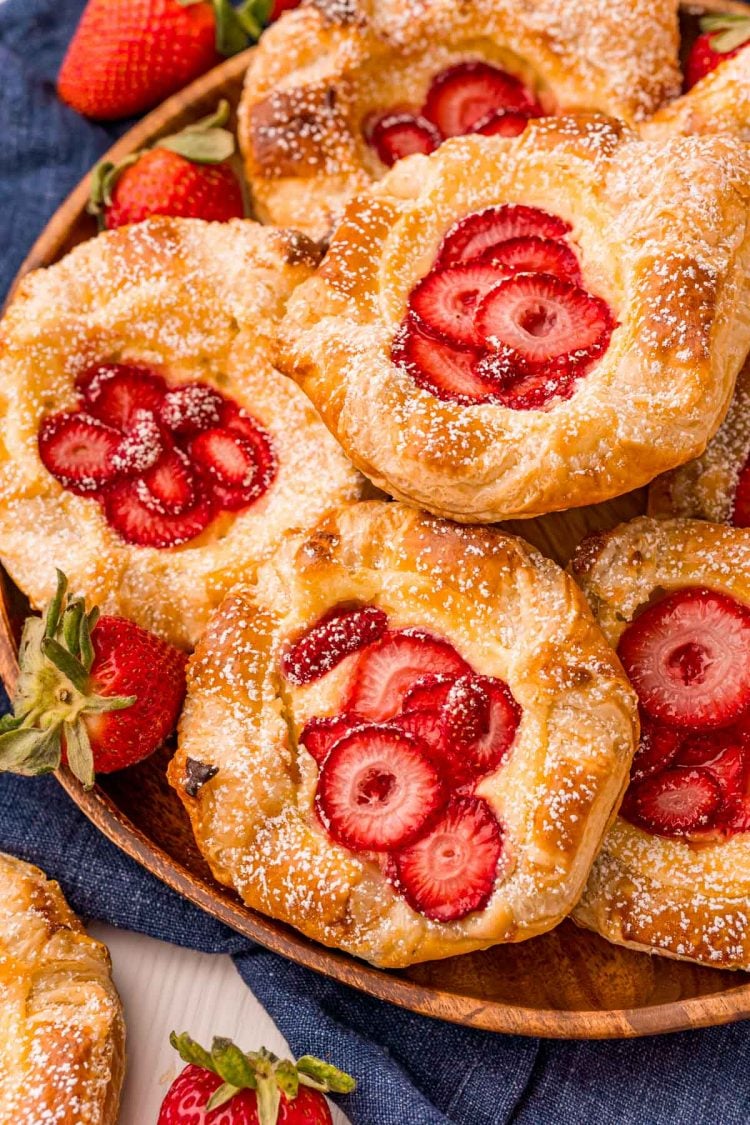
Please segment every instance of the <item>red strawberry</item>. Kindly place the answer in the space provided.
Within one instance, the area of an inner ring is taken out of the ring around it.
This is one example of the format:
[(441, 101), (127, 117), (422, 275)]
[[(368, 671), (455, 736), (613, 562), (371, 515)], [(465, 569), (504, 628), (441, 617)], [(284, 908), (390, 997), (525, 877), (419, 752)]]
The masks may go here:
[(393, 861), (397, 886), (411, 907), (431, 919), (440, 922), (454, 921), (486, 906), (493, 891), (503, 847), (503, 831), (487, 802), (477, 797), (462, 797), (453, 799), (430, 831), (415, 843), (395, 853)]
[(269, 20), (269, 22), (274, 22), (286, 11), (296, 8), (299, 4), (301, 0), (273, 0)]
[(445, 138), (469, 133), (493, 111), (509, 109), (526, 109), (539, 114), (543, 112), (521, 81), (503, 70), (483, 62), (467, 62), (456, 65), (441, 73), (432, 81), (423, 110), (424, 116), (434, 123)]
[(458, 764), (443, 736), (441, 711), (436, 708), (423, 708), (395, 716), (390, 722), (394, 726), (421, 741), (428, 750), (428, 756), (440, 773), (449, 784), (455, 783)]
[(408, 689), (403, 698), (403, 708), (404, 712), (416, 711), (426, 709), (440, 709), (445, 702), (452, 687), (456, 680), (455, 676), (442, 674), (422, 676)]
[(234, 511), (242, 509), (258, 500), (269, 488), (277, 473), (277, 461), (268, 436), (261, 428), (253, 424), (249, 418), (243, 419), (243, 431), (216, 428), (199, 433), (190, 443), (190, 456), (195, 465), (204, 472), (211, 481), (216, 499), (224, 509)]
[(295, 1064), (288, 1060), (280, 1060), (264, 1048), (246, 1055), (228, 1039), (215, 1038), (209, 1052), (184, 1033), (178, 1035), (172, 1032), (170, 1042), (188, 1064), (171, 1085), (162, 1104), (157, 1125), (260, 1125), (333, 1125), (324, 1092), (349, 1093), (357, 1086), (353, 1078), (329, 1064), (310, 1056), (304, 1056)]
[(386, 851), (400, 847), (413, 840), (421, 833), (443, 804), (446, 796), (443, 783), (436, 768), (429, 759), (427, 748), (420, 740), (395, 728), (373, 724), (356, 728), (341, 738), (330, 751), (322, 767), (316, 797), (316, 808), (323, 823), (335, 841), (354, 851)]
[(473, 262), (442, 268), (435, 268), (412, 290), (409, 301), (412, 312), (417, 315), (427, 328), (452, 344), (465, 347), (481, 346), (482, 340), (475, 327), (476, 312), (485, 297), (507, 277), (507, 272), (491, 263)]
[(561, 239), (572, 229), (565, 221), (540, 209), (522, 205), (507, 204), (491, 207), (471, 214), (454, 224), (445, 235), (438, 254), (436, 265), (445, 266), (469, 262), (481, 257), (491, 248), (512, 239), (533, 236), (546, 239)]
[[(61, 98), (80, 113), (93, 118), (109, 120), (133, 116), (159, 103), (217, 64), (223, 54), (233, 54), (246, 46), (249, 37), (228, 0), (216, 3), (191, 0), (89, 0), (63, 62), (58, 79), (58, 92)], [(262, 28), (258, 26), (253, 37), (257, 38)]]
[(58, 571), (58, 591), (42, 618), (28, 618), (24, 632), (21, 673), (14, 701), (14, 717), (5, 727), (0, 754), (0, 768), (26, 774), (44, 773), (57, 768), (63, 754), (73, 772), (88, 789), (94, 783), (94, 772), (111, 772), (141, 761), (163, 743), (175, 726), (185, 693), (185, 654), (128, 620), (86, 612), (83, 599), (66, 597), (67, 579)]
[(66, 489), (81, 494), (97, 493), (116, 477), (118, 470), (115, 462), (122, 436), (115, 430), (96, 419), (80, 413), (59, 413), (45, 417), (41, 425), (38, 436), (38, 446), (40, 458), (44, 466)]
[(404, 697), (414, 681), (428, 674), (445, 674), (457, 677), (470, 671), (468, 665), (448, 642), (416, 629), (394, 632), (386, 632), (379, 641), (363, 653), (356, 667), (346, 709), (357, 713), (374, 722), (389, 720), (401, 711)]
[(414, 154), (429, 154), (439, 146), (442, 140), (441, 134), (431, 122), (420, 116), (407, 113), (387, 113), (378, 119), (371, 129), (370, 142), (375, 149), (380, 160), (389, 167), (404, 157)]
[(142, 547), (164, 548), (175, 547), (194, 539), (204, 531), (216, 516), (216, 509), (212, 499), (205, 495), (199, 495), (195, 505), (179, 514), (169, 514), (158, 511), (158, 505), (141, 480), (122, 482), (111, 487), (104, 496), (104, 507), (107, 520), (125, 542)]
[(748, 461), (740, 472), (733, 502), (733, 508), (731, 522), (735, 527), (750, 527), (750, 461)]
[(598, 357), (606, 350), (615, 325), (607, 304), (571, 282), (550, 275), (541, 273), (517, 275), (502, 282), (488, 292), (477, 309), (475, 323), (477, 333), (493, 350), (503, 349), (518, 356), (521, 363), (534, 364), (555, 361), (570, 365), (588, 362)]
[(329, 717), (314, 717), (307, 722), (300, 734), (299, 741), (320, 766), (323, 763), (332, 747), (349, 731), (362, 724), (362, 720), (359, 716), (349, 713)]
[(133, 415), (127, 431), (120, 442), (113, 460), (117, 472), (124, 476), (141, 476), (155, 466), (165, 454), (166, 448), (164, 435), (152, 411), (137, 410)]
[(144, 475), (138, 493), (140, 499), (149, 508), (160, 514), (179, 516), (189, 511), (198, 503), (199, 483), (188, 457), (182, 450), (174, 448), (168, 451), (153, 468)]
[(408, 317), (394, 339), (391, 356), (393, 363), (403, 368), (419, 386), (445, 401), (456, 401), (466, 405), (476, 402), (491, 401), (494, 393), (494, 385), (477, 374), (478, 352), (472, 349), (458, 348), (447, 342), (435, 338), (424, 331), (415, 317)]
[(524, 132), (530, 120), (534, 115), (529, 110), (511, 109), (492, 112), (475, 124), (473, 131), (481, 135), (492, 136), (515, 137)]
[(623, 803), (622, 812), (627, 819), (650, 832), (665, 836), (680, 836), (708, 827), (719, 812), (722, 802), (722, 789), (718, 782), (708, 770), (670, 768), (631, 786)]
[(586, 373), (587, 368), (582, 365), (567, 367), (555, 363), (529, 364), (516, 353), (508, 349), (486, 354), (477, 365), (477, 375), (493, 387), (493, 400), (511, 409), (522, 410), (544, 408), (552, 399), (563, 400), (569, 398), (575, 390), (577, 379)]
[(180, 385), (167, 392), (161, 404), (159, 414), (160, 421), (173, 433), (179, 436), (193, 436), (201, 431), (217, 427), (222, 425), (222, 413), (228, 401), (214, 388), (199, 382)]
[(171, 216), (221, 222), (244, 217), (245, 209), (241, 186), (232, 168), (227, 164), (198, 164), (179, 154), (162, 148), (156, 148), (145, 153), (120, 174), (112, 191), (111, 202), (104, 210), (104, 226), (109, 229), (140, 222), (154, 216)]
[(750, 752), (731, 729), (727, 731), (712, 732), (694, 737), (688, 736), (676, 758), (676, 766), (701, 767), (707, 769), (721, 786), (724, 804), (729, 805), (744, 797), (747, 767), (750, 763)]
[(685, 87), (688, 91), (700, 80), (719, 66), (722, 62), (735, 56), (750, 42), (750, 17), (739, 14), (722, 15), (705, 17), (701, 22), (703, 33), (699, 35), (692, 47), (685, 66)]
[(631, 782), (638, 782), (669, 767), (676, 757), (681, 746), (684, 734), (676, 729), (655, 721), (641, 708), (640, 713), (641, 730), (639, 744), (632, 763), (630, 776)]
[(158, 413), (167, 389), (164, 379), (159, 375), (145, 368), (120, 364), (102, 364), (87, 370), (77, 381), (77, 387), (83, 398), (87, 411), (109, 425), (124, 432), (130, 428), (137, 411), (142, 410)]
[(508, 276), (517, 273), (547, 273), (579, 285), (582, 279), (579, 264), (575, 254), (566, 243), (558, 240), (544, 239), (534, 236), (526, 236), (509, 240), (491, 247), (482, 255), (482, 259), (490, 262), (505, 271)]
[(472, 674), (460, 678), (453, 684), (442, 707), (441, 726), (444, 741), (469, 776), (477, 777), (495, 771), (505, 758), (514, 740), (521, 716), (521, 709), (505, 683), (494, 678)]
[(651, 717), (681, 728), (700, 730), (724, 727), (738, 720), (750, 707), (750, 608), (728, 596), (705, 588), (689, 587), (675, 592), (647, 608), (623, 633), (618, 648), (620, 658), (645, 710)]
[(387, 627), (387, 616), (380, 608), (370, 605), (355, 606), (338, 606), (326, 614), (302, 634), (284, 653), (281, 663), (283, 674), (292, 683), (300, 685), (312, 682), (327, 674), (347, 657), (376, 642), (385, 634)]

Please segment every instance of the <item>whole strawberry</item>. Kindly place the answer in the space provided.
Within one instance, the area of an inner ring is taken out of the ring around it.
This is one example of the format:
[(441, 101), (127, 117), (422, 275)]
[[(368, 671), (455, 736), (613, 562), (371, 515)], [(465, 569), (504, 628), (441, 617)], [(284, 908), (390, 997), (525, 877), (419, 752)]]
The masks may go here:
[(112, 772), (143, 760), (162, 744), (175, 727), (185, 694), (185, 654), (127, 619), (100, 615), (96, 608), (87, 612), (82, 598), (67, 596), (67, 578), (58, 570), (58, 589), (43, 617), (29, 617), (26, 622), (19, 653), (20, 674), (13, 702), (13, 713), (0, 721), (0, 769), (30, 776), (54, 771), (63, 759), (87, 789), (93, 785), (95, 772)]
[(223, 221), (244, 217), (245, 209), (242, 187), (228, 161), (235, 151), (234, 135), (224, 128), (229, 116), (229, 105), (224, 100), (213, 114), (176, 134), (161, 138), (153, 148), (136, 154), (117, 166), (105, 161), (96, 167), (93, 176), (89, 212), (97, 216), (101, 227), (108, 229), (143, 221), (156, 215)]
[(205, 1050), (185, 1033), (178, 1035), (173, 1032), (170, 1037), (171, 1044), (188, 1064), (172, 1084), (162, 1104), (157, 1125), (331, 1125), (332, 1120), (324, 1092), (347, 1094), (355, 1088), (355, 1080), (332, 1065), (307, 1055), (295, 1063), (279, 1059), (266, 1049), (245, 1053), (228, 1039), (215, 1038), (210, 1051)]
[(236, 9), (230, 0), (89, 0), (65, 57), (58, 79), (58, 92), (63, 101), (82, 114), (97, 119), (111, 120), (136, 115), (155, 105), (210, 69), (223, 57), (236, 53), (259, 37), (268, 14), (268, 0), (249, 0)]
[(750, 41), (750, 16), (739, 14), (726, 14), (706, 17), (700, 22), (702, 33), (695, 42), (688, 57), (685, 67), (685, 87), (688, 91), (700, 80), (715, 69), (723, 62), (737, 55)]

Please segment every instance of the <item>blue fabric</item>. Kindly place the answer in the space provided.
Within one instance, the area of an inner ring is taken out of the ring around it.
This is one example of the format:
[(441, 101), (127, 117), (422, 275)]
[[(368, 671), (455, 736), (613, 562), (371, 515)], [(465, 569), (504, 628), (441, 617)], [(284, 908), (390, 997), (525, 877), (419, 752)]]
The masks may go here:
[[(87, 822), (53, 779), (24, 780), (2, 775), (0, 779), (0, 848), (36, 863), (61, 883), (73, 906), (80, 914), (208, 952), (232, 954), (242, 977), (271, 1014), (297, 1055), (307, 1051), (330, 1058), (359, 1077), (359, 1090), (343, 1104), (356, 1125), (486, 1125), (513, 1121), (525, 1125), (579, 1125), (688, 1125), (711, 1122), (744, 1125), (750, 1120), (750, 1028), (748, 1024), (650, 1040), (608, 1043), (547, 1043), (475, 1032), (416, 1016), (370, 999), (253, 946), (170, 891), (117, 850)], [(27, 250), (51, 213), (124, 126), (105, 128), (84, 121), (55, 99), (54, 77), (84, 0), (0, 0), (0, 271), (0, 300)]]

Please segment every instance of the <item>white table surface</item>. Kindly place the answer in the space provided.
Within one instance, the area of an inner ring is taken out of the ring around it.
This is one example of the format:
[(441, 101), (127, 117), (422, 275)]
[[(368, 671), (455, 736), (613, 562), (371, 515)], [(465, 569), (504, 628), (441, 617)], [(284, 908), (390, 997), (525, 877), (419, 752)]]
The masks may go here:
[[(162, 1100), (170, 1084), (183, 1065), (167, 1041), (171, 1030), (186, 1031), (206, 1046), (214, 1035), (228, 1036), (245, 1049), (256, 1049), (264, 1045), (277, 1054), (289, 1056), (288, 1047), (273, 1022), (241, 979), (229, 957), (208, 955), (185, 950), (145, 937), (98, 924), (89, 927), (90, 932), (109, 946), (113, 962), (114, 978), (124, 1004), (128, 1040), (127, 1047), (128, 1064), (119, 1125), (155, 1125)], [(334, 1125), (348, 1125), (348, 1119), (332, 1105)]]

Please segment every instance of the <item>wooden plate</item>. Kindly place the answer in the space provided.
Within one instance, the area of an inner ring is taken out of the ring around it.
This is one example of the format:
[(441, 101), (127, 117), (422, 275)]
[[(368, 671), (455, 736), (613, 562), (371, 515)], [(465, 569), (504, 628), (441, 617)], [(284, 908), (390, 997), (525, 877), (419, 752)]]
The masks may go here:
[[(547, 935), (523, 943), (394, 972), (381, 971), (338, 952), (321, 947), (287, 927), (248, 910), (232, 892), (215, 882), (196, 847), (183, 808), (165, 781), (167, 750), (137, 767), (104, 779), (90, 794), (85, 794), (66, 771), (60, 773), (60, 782), (89, 819), (119, 847), (170, 886), (231, 927), (273, 951), (367, 993), (418, 1012), (478, 1028), (517, 1034), (565, 1038), (628, 1037), (720, 1024), (750, 1016), (750, 977), (637, 953), (613, 945), (566, 922)], [(220, 96), (237, 105), (247, 57), (232, 58), (142, 120), (107, 155), (113, 162), (211, 110)], [(611, 526), (644, 510), (640, 492), (594, 508), (511, 525), (562, 563), (587, 531)], [(96, 230), (84, 210), (88, 192), (88, 177), (59, 209), (31, 251), (20, 272), (50, 264)], [(11, 689), (17, 674), (16, 653), (20, 623), (27, 608), (18, 592), (0, 574), (0, 674)], [(746, 10), (742, 4), (712, 2), (691, 6), (685, 15), (688, 35), (700, 10)]]

